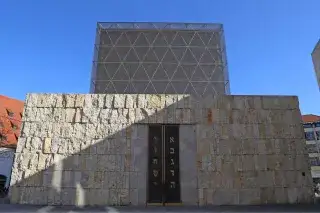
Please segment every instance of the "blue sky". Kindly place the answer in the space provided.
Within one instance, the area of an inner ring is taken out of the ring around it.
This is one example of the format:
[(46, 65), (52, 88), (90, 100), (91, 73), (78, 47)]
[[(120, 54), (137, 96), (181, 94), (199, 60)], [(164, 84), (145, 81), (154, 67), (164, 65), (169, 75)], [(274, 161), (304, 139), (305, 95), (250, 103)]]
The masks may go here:
[(207, 22), (218, 22), (224, 24), (228, 58), (231, 89), (232, 94), (283, 95), (298, 95), (302, 113), (309, 113), (320, 114), (320, 93), (317, 85), (310, 54), (320, 36), (320, 0), (166, 0), (118, 0), (91, 1), (83, 0), (32, 0), (28, 1), (4, 0), (0, 2), (0, 76), (1, 80), (0, 87), (0, 93), (5, 95), (24, 100), (26, 93), (33, 92), (68, 93), (87, 93), (89, 89), (90, 73), (92, 64), (96, 22), (103, 21)]

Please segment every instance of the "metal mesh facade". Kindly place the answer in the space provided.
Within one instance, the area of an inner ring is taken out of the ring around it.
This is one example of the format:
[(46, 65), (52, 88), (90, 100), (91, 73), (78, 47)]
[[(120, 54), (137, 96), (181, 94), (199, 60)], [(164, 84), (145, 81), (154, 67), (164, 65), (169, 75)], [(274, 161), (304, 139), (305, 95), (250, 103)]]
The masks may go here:
[(216, 24), (197, 24), (153, 23), (98, 23), (93, 66), (91, 81), (91, 93), (118, 93), (177, 94), (191, 94), (199, 96), (211, 94), (229, 94), (229, 82), (222, 25)]

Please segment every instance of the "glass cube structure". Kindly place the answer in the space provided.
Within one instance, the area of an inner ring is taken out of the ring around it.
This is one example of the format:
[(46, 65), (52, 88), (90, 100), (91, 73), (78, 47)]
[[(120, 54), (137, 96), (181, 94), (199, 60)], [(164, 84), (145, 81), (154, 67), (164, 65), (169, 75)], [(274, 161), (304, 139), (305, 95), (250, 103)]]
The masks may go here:
[(223, 29), (222, 24), (198, 24), (176, 23), (103, 23), (97, 23), (97, 31), (91, 80), (91, 93), (119, 93), (124, 94), (128, 93), (147, 94), (190, 94), (198, 96), (203, 96), (211, 94), (229, 94), (229, 80), (227, 66)]

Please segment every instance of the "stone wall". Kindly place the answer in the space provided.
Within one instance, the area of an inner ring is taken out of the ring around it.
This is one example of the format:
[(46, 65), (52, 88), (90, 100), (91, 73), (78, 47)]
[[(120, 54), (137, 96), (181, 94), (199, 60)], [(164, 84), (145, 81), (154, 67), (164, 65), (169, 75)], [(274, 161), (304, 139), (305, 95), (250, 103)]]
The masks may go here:
[(148, 123), (175, 123), (183, 124), (179, 131), (190, 132), (195, 131), (194, 140), (186, 134), (180, 139), (181, 183), (182, 203), (192, 205), (254, 204), (269, 203), (305, 203), (313, 201), (312, 181), (308, 163), (308, 156), (305, 149), (304, 137), (297, 97), (257, 96), (232, 96), (208, 97), (200, 101), (190, 96), (176, 95), (120, 95), (88, 94), (84, 95), (66, 94), (29, 94), (26, 101), (23, 119), (23, 125), (17, 148), (12, 174), (10, 196), (12, 203), (46, 204), (55, 205), (145, 205), (146, 199)]

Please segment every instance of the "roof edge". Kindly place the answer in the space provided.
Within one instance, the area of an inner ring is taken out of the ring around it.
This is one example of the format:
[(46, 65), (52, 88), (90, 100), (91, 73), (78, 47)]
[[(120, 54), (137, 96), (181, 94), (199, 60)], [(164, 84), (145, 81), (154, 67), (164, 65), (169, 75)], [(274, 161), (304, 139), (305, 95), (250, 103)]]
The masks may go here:
[(317, 49), (319, 48), (320, 50), (320, 39), (319, 39), (314, 48), (311, 54), (313, 54), (316, 50)]
[(9, 96), (0, 95), (0, 100), (1, 98), (13, 101), (15, 101), (19, 102), (24, 103), (24, 101), (14, 98), (8, 97)]
[(307, 124), (308, 123), (315, 123), (320, 121), (320, 116), (312, 114), (304, 114), (306, 115), (302, 115), (302, 117), (303, 123)]
[(181, 22), (106, 22), (98, 21), (97, 24), (98, 28), (103, 29), (156, 29), (160, 30), (161, 29), (171, 29), (180, 30), (184, 29), (191, 30), (222, 30), (223, 28), (223, 24), (219, 23), (203, 23), (197, 22), (199, 23), (193, 22), (195, 23)]

